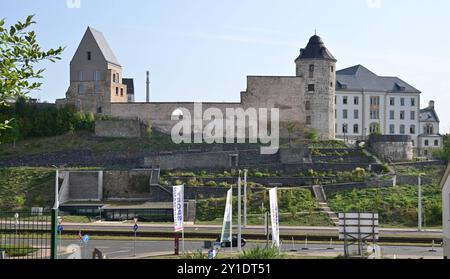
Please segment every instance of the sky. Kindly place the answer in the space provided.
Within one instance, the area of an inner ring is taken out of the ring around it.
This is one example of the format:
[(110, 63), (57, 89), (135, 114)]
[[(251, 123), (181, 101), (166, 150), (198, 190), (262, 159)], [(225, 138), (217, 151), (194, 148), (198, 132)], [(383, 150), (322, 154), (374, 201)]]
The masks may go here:
[(246, 75), (295, 75), (295, 60), (314, 32), (321, 36), (328, 48), (338, 60), (338, 69), (361, 64), (381, 76), (397, 76), (422, 91), (422, 107), (426, 107), (429, 100), (435, 100), (437, 111), (441, 119), (441, 133), (450, 132), (450, 110), (445, 109), (450, 103), (450, 15), (450, 0), (419, 1), (413, 0), (187, 0), (0, 0), (0, 18), (5, 18), (8, 24), (25, 19), (27, 15), (34, 14), (37, 24), (33, 27), (43, 48), (66, 47), (62, 60), (54, 64), (44, 63), (45, 70), (42, 89), (31, 94), (39, 100), (52, 102), (58, 98), (64, 98), (69, 84), (69, 64), (87, 27), (91, 26), (103, 32), (123, 68), (124, 76), (135, 78), (136, 101), (145, 101), (145, 73), (148, 69), (151, 74), (151, 101), (239, 101), (240, 92), (246, 90)]

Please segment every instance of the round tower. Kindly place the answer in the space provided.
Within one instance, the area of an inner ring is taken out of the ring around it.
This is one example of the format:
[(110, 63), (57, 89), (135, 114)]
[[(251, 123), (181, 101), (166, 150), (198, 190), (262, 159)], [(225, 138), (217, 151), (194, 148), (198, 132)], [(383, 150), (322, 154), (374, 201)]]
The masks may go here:
[(305, 82), (304, 98), (305, 118), (306, 127), (314, 129), (318, 132), (320, 139), (327, 140), (335, 139), (335, 104), (336, 64), (337, 61), (326, 47), (322, 40), (319, 36), (315, 35), (310, 39), (306, 48), (300, 50), (300, 56), (295, 60), (296, 66), (296, 75), (304, 78)]

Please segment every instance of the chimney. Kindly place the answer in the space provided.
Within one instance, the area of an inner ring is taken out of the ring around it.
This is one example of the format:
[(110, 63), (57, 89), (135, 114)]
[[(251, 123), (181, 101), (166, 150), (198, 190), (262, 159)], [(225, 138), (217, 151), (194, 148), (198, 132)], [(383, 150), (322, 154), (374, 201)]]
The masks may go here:
[(150, 101), (150, 76), (149, 78), (150, 73), (148, 70), (146, 73), (146, 102), (149, 103)]
[(431, 100), (429, 103), (429, 108), (430, 108), (434, 109), (435, 107), (435, 101)]

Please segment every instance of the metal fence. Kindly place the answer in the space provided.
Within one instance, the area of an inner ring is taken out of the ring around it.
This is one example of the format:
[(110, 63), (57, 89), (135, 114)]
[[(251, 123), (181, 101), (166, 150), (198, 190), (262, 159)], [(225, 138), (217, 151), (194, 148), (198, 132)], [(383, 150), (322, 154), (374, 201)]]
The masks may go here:
[(51, 211), (33, 212), (8, 212), (0, 211), (0, 256), (3, 255), (8, 259), (51, 259), (51, 238), (52, 218)]

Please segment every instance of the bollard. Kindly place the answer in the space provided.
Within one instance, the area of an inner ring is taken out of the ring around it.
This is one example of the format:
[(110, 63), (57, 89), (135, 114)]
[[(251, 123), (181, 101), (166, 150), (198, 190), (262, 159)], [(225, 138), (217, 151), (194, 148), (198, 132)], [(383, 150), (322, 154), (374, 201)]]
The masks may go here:
[(432, 244), (432, 248), (428, 251), (431, 252), (437, 252), (437, 250), (435, 248), (435, 242), (433, 239)]
[(308, 245), (308, 238), (306, 235), (305, 242), (305, 247), (301, 249), (304, 250), (306, 250), (304, 251), (309, 250)]
[(294, 237), (292, 237), (292, 250), (291, 248), (290, 252), (297, 252), (297, 249), (296, 251), (295, 246)]
[(6, 259), (6, 252), (4, 251), (0, 251), (0, 261), (2, 259)]
[(333, 240), (331, 237), (329, 247), (328, 246), (327, 250), (335, 250), (335, 248), (333, 248)]

